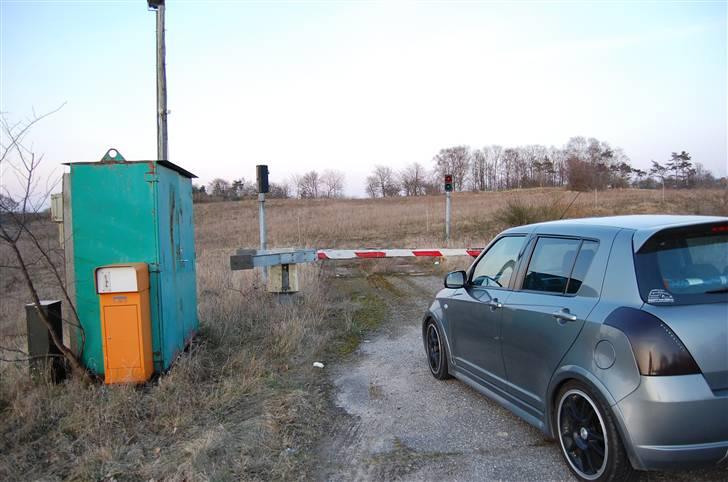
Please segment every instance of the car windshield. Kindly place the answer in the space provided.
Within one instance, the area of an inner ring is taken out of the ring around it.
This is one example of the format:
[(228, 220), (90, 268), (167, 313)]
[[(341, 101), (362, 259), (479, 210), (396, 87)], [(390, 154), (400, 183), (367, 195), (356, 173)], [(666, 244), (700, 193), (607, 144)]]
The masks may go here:
[(695, 227), (665, 230), (650, 238), (635, 256), (636, 267), (641, 296), (649, 304), (687, 304), (720, 301), (725, 300), (728, 293), (728, 222), (716, 225), (706, 225)]

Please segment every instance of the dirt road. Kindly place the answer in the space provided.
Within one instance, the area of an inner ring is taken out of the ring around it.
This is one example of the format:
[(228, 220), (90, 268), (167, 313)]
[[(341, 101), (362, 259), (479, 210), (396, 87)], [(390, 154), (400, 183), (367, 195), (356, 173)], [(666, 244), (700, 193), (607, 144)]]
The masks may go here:
[[(434, 293), (441, 288), (440, 276), (386, 276), (386, 280), (394, 289), (376, 289), (388, 307), (388, 316), (381, 328), (364, 341), (346, 362), (331, 368), (330, 376), (335, 387), (335, 400), (340, 412), (333, 422), (334, 426), (322, 449), (323, 457), (320, 479), (334, 480), (572, 480), (555, 443), (546, 439), (541, 432), (519, 419), (503, 408), (456, 380), (437, 381), (429, 373), (423, 351), (420, 328), (421, 318)], [(728, 472), (715, 470), (672, 473), (651, 473), (643, 475), (643, 480), (726, 480)]]

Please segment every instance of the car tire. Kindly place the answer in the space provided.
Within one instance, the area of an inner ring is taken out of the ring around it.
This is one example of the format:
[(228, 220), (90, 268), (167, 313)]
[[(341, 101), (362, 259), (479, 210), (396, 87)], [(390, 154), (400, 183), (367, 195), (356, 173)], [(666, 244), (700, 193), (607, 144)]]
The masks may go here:
[(439, 380), (444, 380), (450, 378), (448, 370), (448, 354), (446, 345), (440, 329), (434, 320), (429, 320), (425, 327), (425, 343), (428, 365), (430, 371), (435, 378)]
[(553, 427), (563, 456), (570, 470), (579, 480), (603, 482), (610, 481), (628, 481), (638, 479), (638, 474), (633, 468), (624, 449), (613, 415), (607, 404), (585, 384), (577, 381), (570, 381), (560, 389), (555, 401)]

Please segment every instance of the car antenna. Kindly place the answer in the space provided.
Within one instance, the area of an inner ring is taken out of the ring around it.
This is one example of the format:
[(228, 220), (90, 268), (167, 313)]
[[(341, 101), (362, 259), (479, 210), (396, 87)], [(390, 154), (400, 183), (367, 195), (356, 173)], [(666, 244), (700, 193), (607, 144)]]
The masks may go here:
[(577, 192), (573, 199), (562, 213), (559, 218), (559, 220), (563, 219), (563, 218), (566, 213), (570, 208), (579, 196), (581, 193), (582, 192)]

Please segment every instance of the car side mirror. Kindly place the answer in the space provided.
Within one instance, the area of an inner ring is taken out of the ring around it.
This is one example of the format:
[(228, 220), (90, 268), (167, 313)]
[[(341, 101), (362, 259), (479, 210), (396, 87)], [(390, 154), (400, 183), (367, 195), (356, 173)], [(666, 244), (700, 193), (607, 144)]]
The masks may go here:
[(465, 271), (456, 271), (448, 273), (445, 279), (444, 284), (446, 288), (455, 289), (461, 288), (465, 286), (466, 282), (466, 275)]

